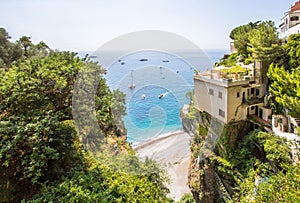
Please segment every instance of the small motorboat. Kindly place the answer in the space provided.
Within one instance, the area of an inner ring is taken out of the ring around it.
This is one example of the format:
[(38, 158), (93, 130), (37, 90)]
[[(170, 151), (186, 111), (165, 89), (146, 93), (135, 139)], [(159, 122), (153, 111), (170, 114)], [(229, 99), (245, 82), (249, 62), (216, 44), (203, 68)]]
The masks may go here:
[(130, 84), (129, 83), (128, 88), (133, 89), (137, 86), (134, 84)]
[(161, 62), (169, 62), (169, 60), (164, 60)]
[(143, 100), (147, 97), (146, 96), (144, 93), (141, 97), (142, 101)]
[(126, 62), (121, 62), (121, 65), (124, 65), (125, 63)]
[(148, 59), (147, 58), (143, 58), (138, 61), (148, 61)]
[(158, 98), (160, 99), (167, 95), (169, 93), (167, 92), (165, 93), (163, 93), (159, 94)]

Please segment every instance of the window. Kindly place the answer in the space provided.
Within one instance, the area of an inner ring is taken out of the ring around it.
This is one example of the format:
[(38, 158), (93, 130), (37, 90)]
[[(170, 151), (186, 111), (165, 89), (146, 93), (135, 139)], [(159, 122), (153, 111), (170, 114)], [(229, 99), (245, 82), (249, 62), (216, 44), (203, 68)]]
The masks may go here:
[(291, 122), (290, 127), (291, 131), (289, 132), (295, 132), (295, 127)]
[(219, 116), (223, 117), (224, 119), (225, 115), (225, 112), (223, 110), (219, 109)]
[(298, 21), (299, 19), (299, 17), (297, 16), (292, 16), (290, 19), (290, 21)]
[(210, 88), (209, 91), (208, 95), (209, 94), (210, 95), (214, 95), (214, 90)]
[(251, 94), (254, 94), (254, 88), (251, 88)]
[(240, 96), (240, 92), (237, 92), (237, 98), (241, 97)]
[(251, 106), (251, 110), (254, 110), (254, 106)]
[(218, 98), (222, 99), (222, 92), (219, 92), (218, 94)]
[(258, 96), (260, 92), (259, 89), (256, 89), (256, 96)]

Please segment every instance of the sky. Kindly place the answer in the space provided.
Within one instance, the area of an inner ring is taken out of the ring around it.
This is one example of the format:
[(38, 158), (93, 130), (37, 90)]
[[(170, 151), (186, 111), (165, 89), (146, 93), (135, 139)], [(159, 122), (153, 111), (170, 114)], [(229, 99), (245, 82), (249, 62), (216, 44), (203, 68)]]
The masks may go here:
[(30, 36), (33, 42), (36, 43), (43, 41), (53, 49), (76, 51), (93, 51), (112, 39), (132, 32), (148, 30), (157, 30), (170, 32), (185, 37), (202, 49), (229, 49), (229, 44), (230, 40), (228, 36), (231, 30), (237, 26), (260, 20), (273, 20), (278, 27), (283, 16), (297, 0), (254, 0), (250, 1), (234, 0), (139, 0), (47, 0), (0, 0), (0, 27), (4, 27), (8, 32), (13, 42), (22, 36)]

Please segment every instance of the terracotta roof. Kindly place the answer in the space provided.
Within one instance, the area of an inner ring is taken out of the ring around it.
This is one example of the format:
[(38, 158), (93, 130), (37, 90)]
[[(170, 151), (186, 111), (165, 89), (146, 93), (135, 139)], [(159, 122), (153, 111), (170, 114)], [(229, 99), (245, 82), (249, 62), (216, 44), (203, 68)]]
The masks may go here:
[(296, 11), (300, 11), (300, 0), (299, 1), (295, 3), (295, 5), (291, 7), (291, 11), (292, 13)]

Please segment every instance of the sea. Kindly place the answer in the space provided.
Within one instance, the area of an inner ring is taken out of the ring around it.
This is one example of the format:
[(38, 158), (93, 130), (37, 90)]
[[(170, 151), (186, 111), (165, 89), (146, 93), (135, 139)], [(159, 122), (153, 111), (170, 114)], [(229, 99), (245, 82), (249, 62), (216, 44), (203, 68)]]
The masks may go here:
[[(194, 86), (193, 81), (193, 75), (198, 72), (202, 72), (208, 70), (226, 54), (229, 50), (207, 50), (201, 51), (201, 53), (189, 50), (185, 50), (173, 52), (168, 52), (149, 50), (143, 50), (137, 52), (119, 55), (115, 53), (103, 53), (98, 58), (99, 64), (103, 66), (108, 71), (105, 76), (108, 86), (113, 90), (117, 89), (126, 94), (126, 115), (122, 117), (127, 131), (127, 141), (133, 144), (141, 143), (160, 136), (182, 130), (182, 125), (180, 115), (180, 111), (183, 106), (190, 103), (190, 96), (193, 91)], [(83, 55), (83, 52), (79, 54)]]

